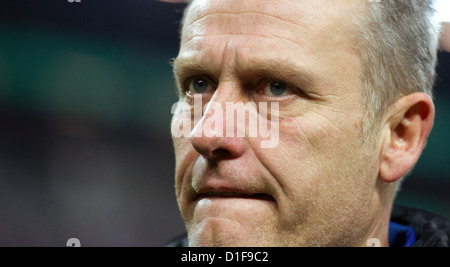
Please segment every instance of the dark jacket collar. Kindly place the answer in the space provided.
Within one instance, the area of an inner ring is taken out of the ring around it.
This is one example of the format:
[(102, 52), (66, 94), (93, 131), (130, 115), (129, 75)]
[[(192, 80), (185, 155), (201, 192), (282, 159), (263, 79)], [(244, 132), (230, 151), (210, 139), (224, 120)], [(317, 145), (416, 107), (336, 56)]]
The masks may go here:
[(416, 242), (411, 247), (450, 247), (450, 222), (443, 217), (423, 210), (396, 205), (395, 205), (392, 212), (391, 221), (414, 228), (416, 238)]

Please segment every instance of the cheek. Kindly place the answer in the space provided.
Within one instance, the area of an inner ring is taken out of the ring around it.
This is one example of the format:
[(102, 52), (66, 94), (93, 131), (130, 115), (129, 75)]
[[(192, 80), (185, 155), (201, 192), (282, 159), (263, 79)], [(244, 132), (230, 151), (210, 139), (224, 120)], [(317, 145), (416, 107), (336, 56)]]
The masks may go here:
[(186, 220), (190, 220), (193, 214), (192, 207), (188, 204), (192, 196), (190, 195), (191, 191), (188, 189), (192, 187), (192, 174), (193, 168), (198, 157), (198, 153), (193, 148), (188, 138), (178, 138), (174, 140), (176, 162), (175, 171), (175, 191), (177, 200), (182, 217)]
[(319, 117), (312, 118), (304, 117), (293, 117), (280, 121), (279, 129), (280, 133), (280, 141), (278, 147), (272, 152), (283, 156), (281, 157), (272, 157), (276, 159), (282, 159), (283, 165), (288, 164), (291, 168), (296, 169), (308, 167), (309, 170), (316, 169), (321, 165), (331, 161), (335, 158), (331, 157), (344, 146), (341, 139), (342, 132), (327, 121)]
[(191, 109), (187, 104), (183, 102), (179, 102), (180, 106), (176, 109), (175, 113), (172, 118), (171, 125), (171, 134), (174, 147), (175, 156), (176, 160), (176, 169), (183, 168), (184, 163), (187, 159), (187, 155), (193, 150), (193, 148), (189, 140), (192, 130), (195, 125), (191, 114), (193, 113)]
[[(352, 207), (356, 209), (371, 198), (371, 186), (369, 180), (373, 173), (367, 169), (371, 166), (372, 158), (360, 156), (366, 154), (366, 149), (363, 143), (359, 131), (355, 131), (355, 122), (351, 123), (350, 119), (339, 127), (335, 124), (331, 124), (328, 120), (319, 116), (314, 119), (310, 119), (306, 117), (285, 120), (280, 125), (280, 141), (278, 147), (270, 151), (262, 152), (269, 167), (284, 191), (285, 196), (279, 205), (289, 211), (283, 220), (288, 221), (302, 221), (309, 224), (320, 224), (320, 219), (328, 219), (325, 221), (338, 221), (341, 214), (336, 210), (341, 210), (345, 207)], [(318, 221), (310, 222), (314, 218), (318, 218)], [(367, 172), (371, 173), (367, 177)]]
[[(339, 177), (346, 177), (354, 166), (354, 156), (361, 152), (356, 150), (361, 148), (361, 141), (358, 134), (355, 134), (354, 127), (355, 124), (348, 121), (339, 126), (331, 122), (323, 116), (313, 116), (313, 114), (305, 114), (305, 116), (287, 118), (280, 121), (279, 133), (279, 143), (277, 147), (273, 149), (264, 149), (256, 148), (262, 163), (269, 168), (271, 172), (281, 186), (287, 191), (288, 195), (303, 195), (307, 192), (311, 192), (317, 188), (324, 187), (324, 184), (333, 184), (339, 181)], [(346, 126), (350, 127), (350, 130), (346, 130)]]
[(372, 147), (364, 142), (361, 129), (354, 125), (360, 125), (361, 118), (349, 116), (344, 120), (340, 118), (332, 120), (324, 116), (311, 115), (291, 120), (280, 128), (280, 146), (279, 151), (284, 154), (285, 163), (284, 171), (287, 175), (283, 176), (283, 182), (290, 184), (285, 186), (295, 191), (294, 195), (301, 194), (309, 190), (313, 194), (320, 194), (320, 198), (315, 195), (315, 199), (322, 199), (322, 202), (330, 202), (337, 203), (352, 194), (357, 195), (360, 190), (367, 190), (376, 174), (374, 153), (368, 148)]
[(171, 131), (172, 139), (175, 141), (180, 138), (185, 137), (189, 137), (192, 130), (195, 122), (192, 117), (194, 113), (191, 106), (184, 102), (179, 101), (176, 105), (172, 110), (173, 115), (171, 123)]
[(279, 144), (274, 148), (266, 149), (260, 148), (257, 141), (251, 144), (252, 148), (260, 161), (270, 172), (283, 191), (280, 206), (291, 207), (295, 203), (304, 203), (313, 198), (311, 195), (320, 184), (329, 168), (324, 167), (331, 162), (326, 148), (329, 144), (327, 130), (320, 127), (318, 123), (308, 123), (308, 121), (297, 117), (285, 117), (280, 121), (279, 128)]
[(185, 137), (173, 137), (173, 141), (175, 157), (175, 185), (176, 193), (177, 197), (180, 197), (182, 193), (181, 191), (183, 187), (187, 183), (189, 183), (187, 174), (189, 173), (189, 170), (193, 165), (195, 161), (198, 156), (198, 154), (192, 146), (189, 138)]
[(309, 112), (301, 117), (297, 117), (296, 124), (291, 126), (285, 130), (295, 136), (295, 132), (300, 133), (306, 140), (307, 144), (310, 148), (311, 155), (316, 157), (322, 163), (334, 163), (339, 162), (345, 164), (346, 155), (353, 153), (360, 153), (359, 151), (363, 145), (362, 131), (357, 127), (355, 130), (355, 125), (359, 125), (362, 121), (362, 117), (357, 116), (340, 112), (320, 113)]

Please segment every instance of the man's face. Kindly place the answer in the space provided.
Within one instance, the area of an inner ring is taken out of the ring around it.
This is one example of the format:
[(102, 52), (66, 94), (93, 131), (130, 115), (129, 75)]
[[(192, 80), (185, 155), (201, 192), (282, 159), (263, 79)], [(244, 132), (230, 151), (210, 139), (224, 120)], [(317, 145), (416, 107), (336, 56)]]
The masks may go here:
[[(261, 148), (262, 136), (229, 137), (194, 135), (215, 112), (207, 112), (211, 107), (206, 104), (202, 119), (196, 124), (191, 137), (174, 137), (176, 160), (176, 193), (180, 209), (187, 226), (190, 246), (252, 246), (361, 245), (370, 237), (364, 236), (375, 227), (373, 219), (378, 202), (376, 187), (379, 162), (377, 153), (378, 145), (364, 143), (362, 136), (364, 106), (362, 97), (361, 68), (359, 57), (352, 47), (351, 27), (358, 8), (358, 1), (336, 0), (307, 1), (289, 0), (272, 1), (268, 0), (238, 0), (218, 1), (196, 0), (186, 15), (180, 51), (174, 66), (182, 98), (193, 110), (192, 96), (201, 96), (203, 103), (212, 102), (219, 103), (226, 111), (226, 103), (266, 103), (279, 105), (279, 139), (276, 148)], [(179, 125), (186, 117), (185, 110), (174, 114), (172, 125)], [(215, 122), (228, 126), (230, 118), (224, 115)]]

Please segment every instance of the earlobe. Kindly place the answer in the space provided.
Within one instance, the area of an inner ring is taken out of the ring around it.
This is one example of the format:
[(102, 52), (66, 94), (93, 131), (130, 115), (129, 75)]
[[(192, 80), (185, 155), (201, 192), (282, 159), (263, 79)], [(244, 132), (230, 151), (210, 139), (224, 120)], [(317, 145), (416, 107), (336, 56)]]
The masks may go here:
[(434, 106), (430, 97), (424, 93), (414, 93), (401, 98), (388, 108), (385, 114), (384, 119), (382, 138), (383, 138), (381, 147), (379, 176), (385, 182), (395, 182), (410, 170), (417, 162), (424, 148), (433, 124), (434, 118)]

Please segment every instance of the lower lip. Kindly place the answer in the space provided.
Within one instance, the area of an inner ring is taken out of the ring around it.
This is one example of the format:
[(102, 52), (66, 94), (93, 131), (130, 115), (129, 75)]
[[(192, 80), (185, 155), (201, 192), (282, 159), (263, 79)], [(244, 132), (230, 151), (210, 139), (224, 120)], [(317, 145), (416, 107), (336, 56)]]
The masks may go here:
[(273, 216), (277, 209), (276, 201), (268, 195), (259, 197), (245, 196), (222, 197), (220, 196), (204, 196), (197, 199), (193, 207), (194, 208), (193, 213), (194, 219), (197, 223), (205, 219), (224, 219), (234, 221), (248, 222), (265, 218), (267, 219), (265, 215)]
[(196, 208), (212, 208), (216, 210), (220, 210), (224, 209), (229, 210), (244, 209), (254, 209), (258, 207), (265, 206), (269, 206), (273, 208), (276, 204), (275, 200), (271, 196), (267, 195), (253, 197), (251, 196), (232, 196), (228, 197), (218, 196), (203, 196), (198, 198), (196, 202)]
[(273, 197), (272, 197), (269, 195), (244, 196), (245, 195), (239, 196), (217, 196), (205, 195), (203, 196), (199, 196), (199, 200), (203, 199), (218, 200), (230, 200), (234, 199), (249, 200), (271, 201), (274, 201)]

